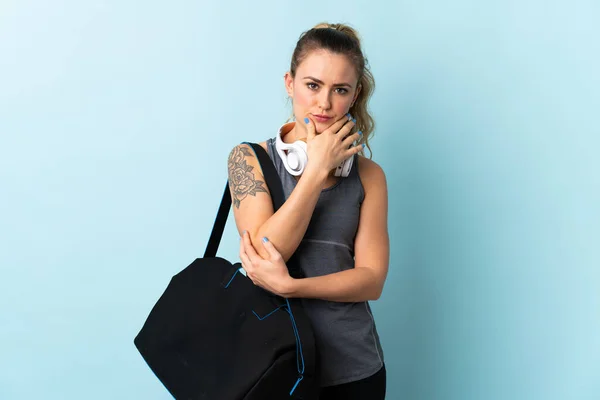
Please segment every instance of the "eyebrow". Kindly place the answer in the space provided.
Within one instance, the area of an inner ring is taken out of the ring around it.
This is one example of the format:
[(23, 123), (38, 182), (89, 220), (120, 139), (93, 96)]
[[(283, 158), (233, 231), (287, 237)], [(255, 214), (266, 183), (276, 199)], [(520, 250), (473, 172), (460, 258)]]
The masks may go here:
[[(324, 82), (318, 79), (311, 76), (307, 76), (302, 79), (310, 79), (314, 81), (319, 84), (324, 85)], [(346, 83), (337, 83), (332, 86), (337, 87), (341, 87), (346, 86), (350, 88), (352, 88), (352, 86), (350, 84)]]

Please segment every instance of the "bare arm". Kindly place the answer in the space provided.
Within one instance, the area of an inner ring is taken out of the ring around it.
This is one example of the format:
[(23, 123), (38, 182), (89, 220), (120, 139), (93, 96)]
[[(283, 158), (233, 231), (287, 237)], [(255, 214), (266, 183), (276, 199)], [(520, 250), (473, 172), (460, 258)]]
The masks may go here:
[(283, 259), (287, 261), (295, 251), (305, 233), (327, 176), (315, 169), (307, 169), (298, 182), (293, 192), (281, 208), (274, 213), (271, 197), (258, 161), (252, 148), (244, 143), (235, 147), (229, 155), (228, 164), (229, 185), (232, 197), (234, 215), (239, 234), (245, 230), (249, 233), (251, 240), (260, 255), (264, 258), (268, 258), (268, 252), (260, 245), (262, 237), (268, 237), (282, 255)]
[(355, 268), (327, 275), (309, 278), (288, 280), (289, 285), (283, 289), (283, 295), (287, 297), (314, 298), (342, 302), (356, 302), (372, 300), (377, 300), (381, 295), (388, 270), (389, 262), (389, 238), (387, 224), (388, 201), (386, 180), (382, 169), (372, 161), (364, 158), (360, 158), (359, 171), (365, 190), (365, 198), (361, 207), (358, 231), (355, 241)]
[[(234, 204), (234, 215), (239, 232), (248, 231), (252, 243), (259, 244), (264, 236), (268, 238), (287, 262), (299, 245), (306, 231), (315, 207), (330, 172), (345, 159), (358, 153), (363, 147), (359, 146), (351, 147), (352, 143), (360, 137), (358, 133), (348, 135), (355, 124), (346, 115), (318, 135), (313, 121), (306, 118), (308, 163), (294, 190), (281, 208), (275, 214), (259, 163), (251, 147), (247, 145), (239, 145), (231, 152), (228, 163), (230, 187)], [(256, 246), (260, 255), (265, 259), (269, 255), (262, 246)]]

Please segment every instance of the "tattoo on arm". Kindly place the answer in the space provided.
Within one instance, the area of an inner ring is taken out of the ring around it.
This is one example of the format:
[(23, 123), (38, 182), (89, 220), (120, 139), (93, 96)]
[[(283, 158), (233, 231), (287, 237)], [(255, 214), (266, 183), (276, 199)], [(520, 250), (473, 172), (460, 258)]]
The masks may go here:
[(228, 167), (229, 185), (232, 195), (233, 205), (239, 209), (241, 201), (245, 199), (249, 195), (255, 196), (259, 192), (268, 192), (263, 186), (264, 182), (256, 179), (252, 171), (254, 167), (247, 165), (245, 157), (254, 157), (252, 153), (248, 148), (241, 146), (237, 146), (231, 152), (228, 159)]

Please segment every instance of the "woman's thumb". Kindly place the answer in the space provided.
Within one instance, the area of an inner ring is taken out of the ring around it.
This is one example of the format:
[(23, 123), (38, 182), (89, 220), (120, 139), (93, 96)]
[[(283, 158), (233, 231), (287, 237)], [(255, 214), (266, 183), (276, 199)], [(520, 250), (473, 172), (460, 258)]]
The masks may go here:
[(306, 124), (307, 132), (307, 140), (312, 140), (316, 135), (316, 129), (314, 123), (314, 122), (310, 117), (309, 119), (308, 114), (304, 119), (304, 123)]

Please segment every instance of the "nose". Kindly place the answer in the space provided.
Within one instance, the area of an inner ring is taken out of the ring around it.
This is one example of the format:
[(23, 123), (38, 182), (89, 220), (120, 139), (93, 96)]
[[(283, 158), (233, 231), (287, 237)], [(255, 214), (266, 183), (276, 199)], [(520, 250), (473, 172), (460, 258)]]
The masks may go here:
[(328, 110), (331, 106), (331, 98), (330, 100), (331, 93), (327, 90), (322, 90), (319, 94), (318, 100), (318, 104), (321, 109), (324, 110)]

